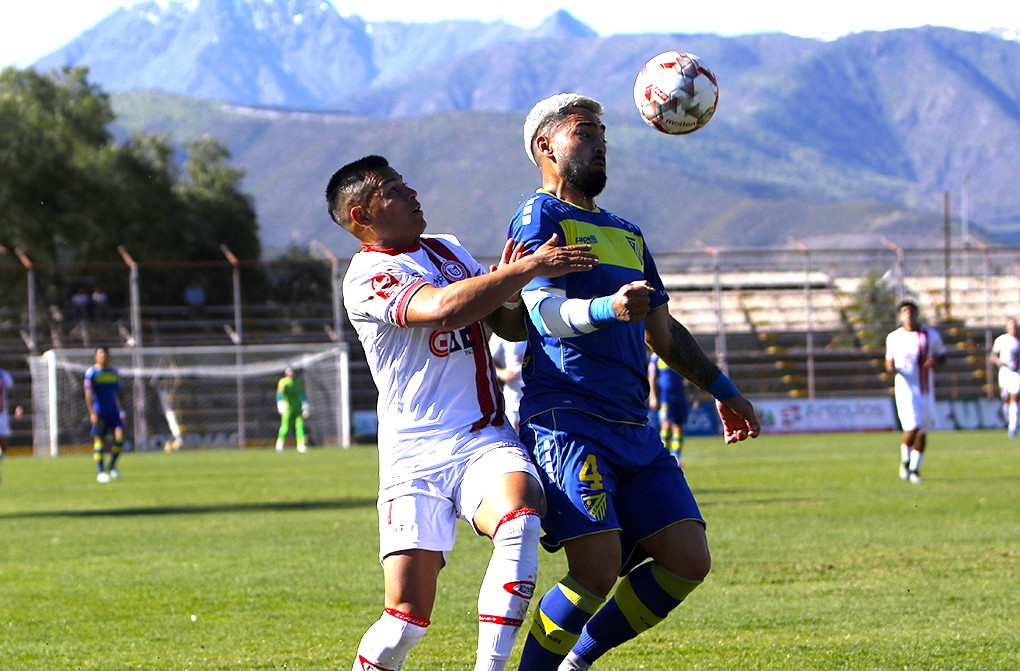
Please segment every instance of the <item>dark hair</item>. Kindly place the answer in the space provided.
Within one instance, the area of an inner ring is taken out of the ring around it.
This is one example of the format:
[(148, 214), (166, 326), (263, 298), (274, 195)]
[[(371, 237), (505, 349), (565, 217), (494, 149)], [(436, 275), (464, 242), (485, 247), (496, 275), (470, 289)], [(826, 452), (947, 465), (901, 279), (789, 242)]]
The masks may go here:
[(917, 304), (913, 301), (908, 299), (904, 299), (899, 302), (896, 307), (897, 313), (905, 307), (911, 307), (915, 312), (919, 311)]
[(368, 194), (370, 185), (368, 178), (389, 166), (387, 159), (377, 155), (368, 155), (345, 165), (335, 172), (330, 179), (326, 191), (326, 198), (328, 211), (333, 221), (348, 230), (350, 224), (348, 214), (351, 205), (360, 203)]

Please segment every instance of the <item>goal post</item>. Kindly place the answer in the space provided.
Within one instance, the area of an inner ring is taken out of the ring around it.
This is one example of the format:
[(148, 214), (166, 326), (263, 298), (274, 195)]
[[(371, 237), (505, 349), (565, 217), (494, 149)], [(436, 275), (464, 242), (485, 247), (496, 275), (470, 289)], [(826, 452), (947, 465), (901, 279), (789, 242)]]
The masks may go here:
[[(304, 381), (311, 413), (304, 423), (310, 446), (351, 446), (350, 417), (349, 351), (347, 343), (314, 344), (109, 348), (110, 364), (121, 376), (119, 397), (127, 418), (125, 435), (135, 451), (274, 446), (280, 421), (275, 402), (276, 384), (288, 366)], [(83, 387), (84, 374), (94, 362), (96, 348), (58, 348), (30, 358), (33, 405), (33, 449), (35, 456), (57, 456), (63, 451), (91, 449), (90, 428)]]

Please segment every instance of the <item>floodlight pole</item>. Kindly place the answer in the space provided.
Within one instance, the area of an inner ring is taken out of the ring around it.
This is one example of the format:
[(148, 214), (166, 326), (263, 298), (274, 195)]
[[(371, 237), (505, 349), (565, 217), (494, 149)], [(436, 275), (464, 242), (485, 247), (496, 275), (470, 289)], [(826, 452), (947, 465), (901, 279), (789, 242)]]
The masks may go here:
[(714, 292), (716, 327), (716, 354), (717, 364), (723, 373), (728, 374), (728, 368), (725, 325), (723, 315), (720, 261), (720, 254), (718, 250), (698, 240), (699, 245), (703, 251), (711, 255), (713, 260)]
[(225, 244), (220, 244), (220, 249), (232, 267), (234, 316), (234, 333), (230, 334), (235, 346), (235, 358), (236, 370), (238, 447), (245, 448), (246, 442), (245, 386), (243, 372), (244, 359), (242, 347), (243, 343), (243, 337), (241, 307), (240, 261)]
[(904, 297), (904, 286), (905, 282), (904, 273), (904, 254), (903, 249), (887, 238), (882, 236), (882, 243), (895, 254), (895, 265), (894, 267), (896, 300), (898, 304)]
[(339, 259), (322, 243), (314, 239), (310, 244), (317, 248), (330, 263), (333, 310), (333, 333), (331, 337), (338, 344), (339, 350), (336, 372), (336, 378), (339, 397), (335, 407), (337, 425), (339, 433), (338, 437), (341, 447), (347, 448), (351, 447), (351, 435), (349, 417), (350, 398), (349, 361), (349, 351), (345, 336), (342, 296), (342, 282)]
[(144, 380), (140, 372), (141, 366), (141, 360), (138, 349), (142, 347), (142, 331), (140, 311), (139, 273), (137, 264), (123, 244), (116, 248), (129, 269), (129, 280), (130, 310), (132, 330), (132, 335), (128, 343), (132, 350), (132, 365), (134, 369), (134, 404), (133, 409), (134, 413), (133, 424), (134, 428), (135, 450), (148, 442)]
[(24, 252), (19, 248), (15, 248), (14, 252), (26, 270), (27, 276), (28, 296), (29, 328), (28, 345), (32, 354), (37, 354), (38, 340), (37, 333), (35, 277), (34, 266), (32, 262)]
[[(991, 351), (993, 340), (991, 320), (990, 273), (990, 252), (989, 247), (972, 235), (967, 240), (983, 254), (984, 311), (986, 353)], [(987, 398), (994, 398), (993, 387), (993, 381), (995, 373), (995, 369), (990, 357), (986, 357), (986, 390)]]
[(800, 241), (791, 237), (790, 241), (797, 249), (803, 253), (804, 271), (804, 287), (806, 332), (806, 351), (808, 398), (812, 400), (815, 398), (815, 369), (812, 304), (812, 298), (810, 276), (810, 251), (807, 246)]

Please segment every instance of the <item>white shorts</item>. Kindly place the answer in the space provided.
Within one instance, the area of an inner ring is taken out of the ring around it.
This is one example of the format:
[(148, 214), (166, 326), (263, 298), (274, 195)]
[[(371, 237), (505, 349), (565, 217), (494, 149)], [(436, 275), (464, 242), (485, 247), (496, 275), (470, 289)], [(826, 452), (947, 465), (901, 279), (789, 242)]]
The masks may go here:
[(999, 388), (1003, 394), (1020, 394), (1020, 373), (1005, 366), (999, 367), (998, 378)]
[(538, 473), (528, 454), (520, 443), (507, 441), (503, 432), (490, 432), (483, 429), (480, 433), (468, 435), (464, 440), (478, 443), (472, 457), (446, 470), (390, 486), (381, 491), (378, 502), (380, 541), (380, 561), (389, 554), (410, 549), (422, 549), (442, 552), (446, 560), (455, 543), (457, 518), (463, 519), (471, 525), (475, 514), (494, 483), (503, 475), (514, 472), (526, 472), (538, 481)]
[(897, 412), (903, 431), (912, 431), (916, 429), (930, 430), (936, 427), (936, 415), (934, 394), (922, 394), (919, 389), (913, 388), (897, 379), (895, 386), (895, 397)]
[(9, 437), (11, 434), (9, 415), (5, 412), (0, 414), (0, 437)]

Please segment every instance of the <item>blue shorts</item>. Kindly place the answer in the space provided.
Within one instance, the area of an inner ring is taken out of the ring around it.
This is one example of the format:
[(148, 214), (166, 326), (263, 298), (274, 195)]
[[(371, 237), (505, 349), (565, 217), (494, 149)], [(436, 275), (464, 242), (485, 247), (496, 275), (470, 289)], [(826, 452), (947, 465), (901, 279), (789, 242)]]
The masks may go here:
[(558, 549), (564, 541), (595, 533), (620, 530), (625, 572), (646, 557), (637, 544), (667, 527), (685, 520), (704, 522), (696, 501), (676, 460), (663, 445), (657, 429), (644, 425), (604, 421), (583, 412), (568, 410), (552, 410), (529, 418), (520, 429), (521, 440), (536, 459), (548, 502), (548, 512), (542, 521), (543, 531), (542, 543), (550, 552)]
[(104, 413), (98, 414), (98, 420), (96, 424), (92, 425), (91, 430), (92, 437), (99, 436), (104, 436), (112, 432), (117, 428), (125, 426), (119, 411), (115, 413)]
[(660, 421), (668, 421), (681, 427), (685, 426), (689, 413), (689, 403), (684, 399), (668, 399), (660, 405), (659, 413)]

